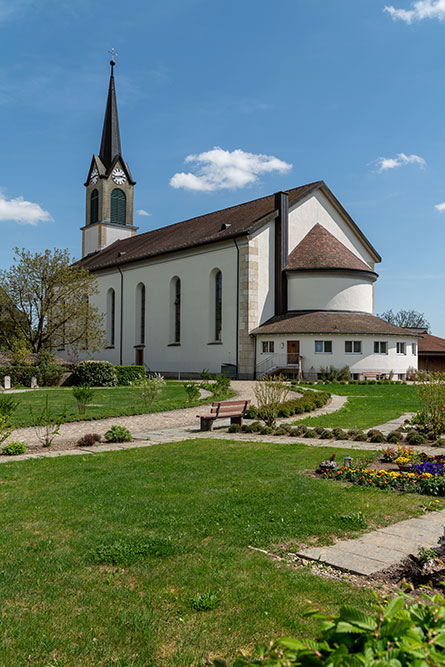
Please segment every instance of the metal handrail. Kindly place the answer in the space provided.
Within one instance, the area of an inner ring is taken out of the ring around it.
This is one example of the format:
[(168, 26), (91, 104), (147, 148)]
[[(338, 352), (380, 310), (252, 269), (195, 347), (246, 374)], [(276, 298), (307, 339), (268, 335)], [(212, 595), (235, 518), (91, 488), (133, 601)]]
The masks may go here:
[(260, 377), (269, 373), (275, 369), (286, 368), (297, 370), (299, 374), (301, 371), (301, 363), (302, 359), (301, 355), (295, 355), (297, 359), (297, 363), (291, 365), (288, 361), (288, 353), (283, 353), (281, 354), (274, 354), (267, 357), (267, 358), (256, 364), (256, 376)]

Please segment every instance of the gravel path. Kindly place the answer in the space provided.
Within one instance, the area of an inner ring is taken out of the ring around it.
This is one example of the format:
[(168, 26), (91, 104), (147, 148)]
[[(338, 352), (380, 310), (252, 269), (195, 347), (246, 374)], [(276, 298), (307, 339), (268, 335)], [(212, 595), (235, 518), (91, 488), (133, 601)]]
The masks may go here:
[[(73, 446), (82, 435), (94, 432), (103, 436), (110, 427), (115, 424), (127, 427), (132, 432), (144, 432), (183, 427), (197, 424), (196, 415), (202, 412), (205, 414), (208, 410), (206, 405), (189, 408), (139, 415), (107, 418), (98, 420), (70, 422), (62, 425), (59, 433), (51, 449), (65, 449), (68, 445)], [(33, 427), (15, 429), (6, 442), (15, 441), (24, 441), (29, 448), (42, 447)], [(254, 401), (254, 381), (232, 381), (231, 386), (236, 392), (237, 398)]]

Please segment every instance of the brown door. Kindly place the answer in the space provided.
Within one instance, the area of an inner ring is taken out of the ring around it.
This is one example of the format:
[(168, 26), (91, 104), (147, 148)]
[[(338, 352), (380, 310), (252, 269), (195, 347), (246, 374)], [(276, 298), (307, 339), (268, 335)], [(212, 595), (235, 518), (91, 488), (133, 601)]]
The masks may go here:
[(144, 352), (143, 348), (139, 348), (141, 349), (136, 349), (136, 365), (143, 365), (144, 363)]
[(300, 345), (299, 341), (287, 341), (287, 361), (288, 365), (298, 365), (299, 361), (299, 355)]

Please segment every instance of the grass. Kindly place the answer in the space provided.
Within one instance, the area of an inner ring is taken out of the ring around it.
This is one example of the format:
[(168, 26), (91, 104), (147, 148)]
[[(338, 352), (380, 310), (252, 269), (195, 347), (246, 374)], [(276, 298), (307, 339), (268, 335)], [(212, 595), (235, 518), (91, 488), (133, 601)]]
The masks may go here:
[(406, 412), (415, 412), (419, 409), (419, 405), (415, 385), (344, 385), (336, 383), (325, 384), (320, 387), (334, 394), (348, 397), (347, 403), (339, 410), (334, 413), (317, 417), (309, 417), (296, 423), (302, 423), (313, 426), (320, 425), (327, 427), (334, 427), (367, 429), (394, 419)]
[[(369, 529), (420, 514), (423, 500), (418, 496), (343, 485), (301, 474), (314, 469), (324, 454), (318, 449), (295, 444), (243, 443), (208, 439), (103, 454), (9, 463), (0, 466), (1, 513), (0, 518), (0, 588), (2, 599), (0, 659), (1, 667), (81, 665), (86, 666), (184, 667), (201, 664), (204, 656), (233, 656), (239, 648), (250, 649), (276, 636), (314, 636), (319, 629), (316, 620), (301, 617), (309, 599), (326, 610), (336, 610), (346, 600), (365, 609), (371, 600), (370, 590), (356, 588), (342, 580), (324, 579), (305, 569), (294, 569), (278, 563), (247, 546), (279, 551), (297, 549), (299, 544), (329, 543), (334, 536), (358, 534), (341, 518), (362, 511)], [(339, 450), (338, 457), (349, 451)]]
[[(14, 399), (18, 401), (19, 405), (12, 418), (12, 423), (15, 428), (34, 425), (30, 408), (37, 414), (45, 405), (46, 396), (48, 397), (50, 408), (59, 415), (66, 411), (65, 422), (70, 422), (80, 420), (91, 420), (105, 418), (158, 412), (195, 406), (213, 401), (213, 397), (202, 399), (189, 403), (182, 383), (167, 381), (167, 385), (150, 408), (146, 408), (140, 397), (139, 390), (133, 387), (103, 387), (95, 388), (92, 404), (87, 407), (85, 415), (79, 415), (77, 404), (70, 389), (45, 389), (13, 395)], [(234, 395), (232, 391), (228, 396)]]

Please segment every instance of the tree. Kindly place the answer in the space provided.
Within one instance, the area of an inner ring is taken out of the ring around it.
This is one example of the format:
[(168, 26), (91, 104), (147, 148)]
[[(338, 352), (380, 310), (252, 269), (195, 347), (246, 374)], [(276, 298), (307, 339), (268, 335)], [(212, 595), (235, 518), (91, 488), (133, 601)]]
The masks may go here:
[(401, 310), (395, 313), (390, 308), (377, 316), (392, 324), (402, 327), (418, 328), (427, 329), (430, 333), (430, 323), (426, 320), (425, 315), (414, 310)]
[(2, 313), (9, 318), (16, 340), (24, 340), (32, 352), (36, 353), (45, 348), (65, 348), (72, 357), (77, 356), (80, 348), (95, 352), (104, 345), (103, 317), (95, 306), (91, 305), (91, 297), (98, 293), (96, 280), (93, 274), (73, 264), (68, 251), (56, 249), (33, 254), (29, 250), (15, 248), (14, 264), (7, 270), (0, 271), (0, 288), (2, 296)]

